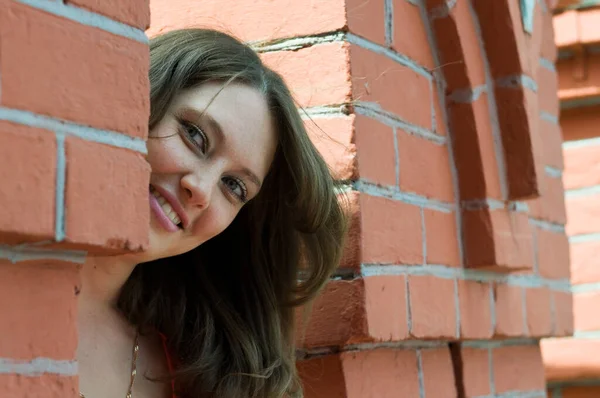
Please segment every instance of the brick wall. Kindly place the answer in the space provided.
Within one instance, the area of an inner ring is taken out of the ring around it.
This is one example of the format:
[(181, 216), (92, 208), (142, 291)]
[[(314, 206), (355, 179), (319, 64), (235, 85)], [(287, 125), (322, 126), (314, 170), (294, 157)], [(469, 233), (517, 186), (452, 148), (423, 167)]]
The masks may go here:
[[(560, 145), (552, 17), (545, 1), (519, 3), (511, 0), (353, 0), (315, 1), (151, 0), (152, 34), (178, 27), (208, 25), (225, 29), (254, 44), (267, 63), (282, 73), (306, 112), (306, 125), (337, 177), (346, 180), (353, 225), (344, 263), (315, 304), (307, 326), (299, 332), (300, 362), (307, 397), (469, 397), (545, 397), (544, 369), (539, 344), (540, 337), (568, 335), (573, 331)], [(147, 168), (143, 160), (147, 116), (147, 46), (141, 30), (149, 23), (143, 1), (96, 2), (90, 1), (0, 0), (0, 141), (0, 153), (10, 166), (0, 171), (4, 209), (0, 215), (2, 307), (0, 313), (0, 396), (76, 396), (75, 309), (78, 286), (77, 266), (85, 250), (105, 253), (145, 247)]]
[(147, 199), (149, 168), (144, 158), (149, 108), (148, 81), (148, 46), (144, 31), (150, 21), (147, 1), (122, 0), (98, 3), (93, 1), (0, 0), (0, 204), (0, 397), (78, 397), (76, 352), (77, 342), (76, 309), (79, 280), (78, 271), (86, 252), (111, 253), (140, 249), (147, 245), (148, 204)]
[(543, 342), (543, 352), (551, 398), (579, 398), (600, 396), (600, 324), (598, 314), (600, 306), (600, 213), (598, 203), (600, 196), (599, 181), (600, 141), (600, 58), (598, 51), (600, 47), (600, 6), (589, 1), (586, 7), (581, 6), (557, 13), (554, 19), (556, 30), (556, 42), (561, 53), (557, 66), (560, 82), (558, 91), (562, 109), (560, 121), (564, 137), (563, 149), (565, 165), (563, 180), (565, 185), (568, 222), (566, 229), (570, 239), (571, 279), (573, 296), (574, 338), (552, 339)]
[(306, 113), (306, 125), (337, 176), (348, 181), (347, 194), (352, 200), (353, 225), (347, 254), (341, 268), (314, 305), (308, 325), (300, 330), (300, 369), (304, 378), (307, 397), (545, 397), (544, 370), (538, 342), (542, 336), (568, 335), (572, 329), (567, 240), (564, 229), (566, 219), (561, 178), (562, 161), (552, 19), (547, 2), (524, 2), (523, 10), (516, 1), (440, 0), (234, 1), (151, 0), (152, 24), (149, 35), (184, 26), (213, 26), (232, 33), (253, 44), (267, 63), (283, 74)]

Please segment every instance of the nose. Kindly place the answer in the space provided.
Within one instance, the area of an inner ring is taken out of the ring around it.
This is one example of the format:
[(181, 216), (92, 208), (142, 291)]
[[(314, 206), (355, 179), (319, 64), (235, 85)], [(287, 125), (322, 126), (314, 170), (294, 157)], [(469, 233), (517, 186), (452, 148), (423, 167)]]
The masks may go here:
[(188, 174), (181, 179), (181, 185), (186, 195), (186, 201), (188, 205), (205, 209), (209, 207), (213, 188), (216, 184), (212, 181), (213, 179), (207, 174), (201, 176), (196, 173), (194, 174)]

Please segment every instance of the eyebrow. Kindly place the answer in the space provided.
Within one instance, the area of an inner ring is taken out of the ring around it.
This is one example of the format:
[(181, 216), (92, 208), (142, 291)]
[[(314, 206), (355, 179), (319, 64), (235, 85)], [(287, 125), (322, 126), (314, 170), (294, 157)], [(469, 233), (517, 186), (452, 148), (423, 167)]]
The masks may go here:
[[(211, 130), (218, 136), (218, 140), (222, 143), (226, 142), (226, 137), (220, 124), (209, 114), (205, 111), (201, 112), (193, 108), (185, 107), (182, 111), (183, 114), (189, 114), (199, 125), (202, 120), (204, 120), (208, 123)], [(239, 172), (244, 175), (260, 189), (262, 185), (261, 180), (250, 170), (246, 168), (242, 168)]]

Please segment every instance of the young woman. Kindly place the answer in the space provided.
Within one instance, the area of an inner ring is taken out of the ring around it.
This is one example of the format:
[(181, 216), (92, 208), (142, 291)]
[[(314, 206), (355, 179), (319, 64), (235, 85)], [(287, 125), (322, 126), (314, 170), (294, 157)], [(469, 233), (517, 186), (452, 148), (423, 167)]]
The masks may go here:
[(213, 30), (187, 29), (167, 33), (150, 41), (151, 116), (147, 158), (152, 170), (149, 189), (151, 217), (149, 250), (140, 253), (109, 257), (90, 257), (82, 269), (82, 287), (79, 304), (79, 339), (78, 356), (81, 396), (88, 398), (131, 396), (138, 398), (200, 398), (298, 397), (302, 395), (294, 363), (294, 308), (313, 299), (340, 261), (346, 224), (328, 168), (309, 139), (296, 106), (280, 76), (262, 64), (255, 52), (234, 38)]

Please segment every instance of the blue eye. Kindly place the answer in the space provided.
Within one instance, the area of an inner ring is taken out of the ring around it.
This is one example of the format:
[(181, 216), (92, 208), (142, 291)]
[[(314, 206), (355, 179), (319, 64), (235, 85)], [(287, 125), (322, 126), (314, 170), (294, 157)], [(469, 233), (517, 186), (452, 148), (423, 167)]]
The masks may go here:
[(190, 141), (204, 154), (208, 151), (208, 146), (209, 142), (207, 136), (202, 129), (194, 124), (184, 121), (180, 120), (180, 124), (187, 139)]
[(247, 202), (247, 189), (244, 183), (240, 179), (231, 177), (224, 177), (222, 180), (226, 188), (236, 196), (243, 203)]

